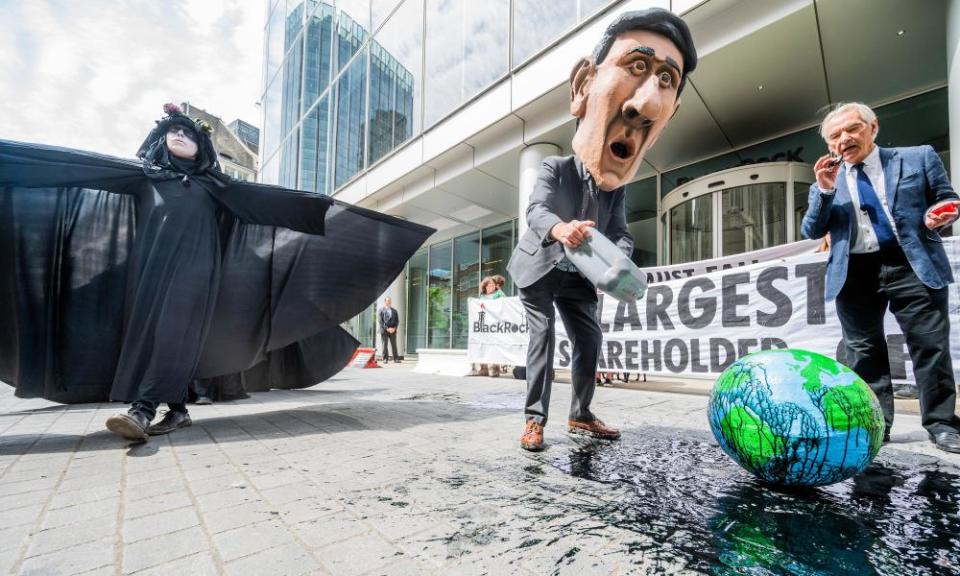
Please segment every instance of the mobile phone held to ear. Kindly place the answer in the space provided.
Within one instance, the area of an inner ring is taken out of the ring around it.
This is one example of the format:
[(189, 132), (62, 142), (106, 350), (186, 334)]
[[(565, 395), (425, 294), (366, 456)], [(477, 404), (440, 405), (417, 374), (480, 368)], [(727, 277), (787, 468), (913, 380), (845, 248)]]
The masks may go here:
[(953, 203), (947, 203), (932, 210), (931, 214), (938, 217), (957, 213), (957, 205)]

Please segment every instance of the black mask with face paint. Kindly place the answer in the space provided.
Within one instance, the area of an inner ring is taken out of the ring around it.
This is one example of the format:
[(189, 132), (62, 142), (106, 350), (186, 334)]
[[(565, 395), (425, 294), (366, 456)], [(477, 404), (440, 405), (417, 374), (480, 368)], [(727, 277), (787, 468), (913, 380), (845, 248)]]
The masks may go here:
[[(157, 125), (153, 128), (137, 151), (137, 157), (143, 159), (143, 171), (149, 178), (162, 179), (181, 178), (186, 186), (191, 179), (211, 180), (220, 183), (228, 179), (222, 172), (212, 140), (208, 132), (202, 129), (191, 119), (180, 111), (179, 107), (169, 104), (164, 106), (167, 116), (157, 121)], [(174, 156), (169, 150), (166, 144), (166, 134), (174, 126), (182, 127), (197, 144), (197, 153), (194, 159), (185, 159)]]

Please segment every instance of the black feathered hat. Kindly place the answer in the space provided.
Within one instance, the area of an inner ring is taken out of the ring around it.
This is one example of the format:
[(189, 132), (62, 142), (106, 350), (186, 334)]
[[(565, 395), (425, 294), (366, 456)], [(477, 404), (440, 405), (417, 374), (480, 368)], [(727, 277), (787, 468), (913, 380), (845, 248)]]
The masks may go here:
[[(168, 102), (162, 107), (167, 116), (159, 120), (138, 149), (137, 157), (143, 159), (145, 170), (151, 167), (197, 175), (213, 170), (219, 172), (221, 169), (211, 136), (212, 128), (209, 123), (201, 120), (194, 120), (184, 114), (179, 106)], [(182, 126), (192, 133), (198, 146), (197, 156), (193, 162), (185, 161), (173, 157), (166, 145), (166, 135), (172, 126)]]

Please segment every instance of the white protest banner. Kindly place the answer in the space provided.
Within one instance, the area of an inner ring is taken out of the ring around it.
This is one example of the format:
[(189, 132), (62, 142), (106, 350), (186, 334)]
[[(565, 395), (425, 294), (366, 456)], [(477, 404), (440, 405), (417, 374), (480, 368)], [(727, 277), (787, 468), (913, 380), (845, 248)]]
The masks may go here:
[[(643, 300), (625, 303), (601, 297), (601, 326), (605, 335), (598, 369), (713, 378), (737, 358), (754, 351), (772, 348), (802, 348), (835, 357), (843, 355), (841, 331), (833, 302), (824, 302), (824, 288), (827, 253), (814, 253), (703, 274), (651, 285)], [(524, 313), (518, 297), (493, 300), (471, 300), (468, 358), (472, 361), (521, 365), (525, 362), (527, 332)], [(885, 320), (892, 378), (896, 381), (913, 381), (912, 366), (902, 332), (891, 313)], [(951, 356), (960, 360), (960, 285), (950, 286)], [(561, 321), (557, 322), (556, 368), (570, 368), (571, 348)], [(945, 239), (945, 246), (956, 276), (960, 277), (960, 240)]]
[(814, 252), (820, 244), (820, 240), (804, 240), (725, 257), (673, 265), (643, 268), (649, 284), (681, 279), (721, 270), (726, 270)]
[(468, 299), (469, 326), (468, 341), (468, 360), (477, 363), (502, 364), (521, 366), (526, 365), (526, 356), (528, 341), (528, 334), (524, 309), (518, 297), (508, 297), (495, 299)]

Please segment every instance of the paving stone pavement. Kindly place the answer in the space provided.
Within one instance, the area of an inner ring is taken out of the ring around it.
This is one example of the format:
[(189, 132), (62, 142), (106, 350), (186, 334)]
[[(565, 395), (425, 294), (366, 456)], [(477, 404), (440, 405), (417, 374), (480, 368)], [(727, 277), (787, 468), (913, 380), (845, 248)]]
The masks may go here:
[[(724, 456), (709, 434), (705, 397), (625, 389), (598, 388), (593, 411), (625, 432), (620, 443), (598, 443), (565, 435), (562, 418), (570, 387), (557, 383), (547, 433), (548, 450), (534, 455), (518, 449), (524, 383), (508, 379), (439, 377), (413, 373), (409, 366), (347, 371), (312, 389), (256, 394), (247, 400), (191, 407), (194, 426), (143, 444), (126, 444), (103, 429), (104, 421), (120, 404), (63, 405), (13, 398), (11, 387), (0, 386), (0, 574), (584, 574), (700, 573), (705, 565), (693, 547), (671, 541), (688, 515), (699, 515), (712, 506), (697, 489), (698, 474), (712, 481), (746, 483), (752, 481)], [(960, 466), (960, 457), (936, 452), (914, 415), (898, 414), (893, 443), (883, 448)], [(707, 502), (700, 509), (667, 503), (663, 516), (638, 516), (643, 499)], [(637, 462), (619, 470), (615, 462)]]

